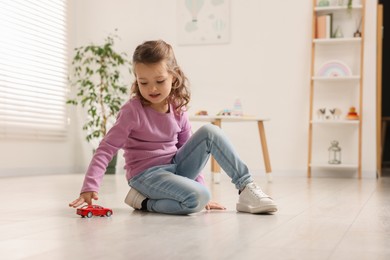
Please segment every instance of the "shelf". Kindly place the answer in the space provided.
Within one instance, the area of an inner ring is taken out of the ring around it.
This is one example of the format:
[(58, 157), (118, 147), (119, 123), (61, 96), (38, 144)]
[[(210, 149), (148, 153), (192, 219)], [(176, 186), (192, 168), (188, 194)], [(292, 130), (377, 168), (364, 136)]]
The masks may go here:
[[(324, 169), (328, 172), (346, 169), (359, 172), (357, 177), (361, 178), (362, 172), (362, 117), (357, 117), (358, 120), (350, 120), (346, 113), (337, 112), (324, 114), (320, 111), (326, 107), (326, 112), (330, 112), (329, 107), (333, 108), (340, 107), (345, 109), (353, 104), (358, 115), (363, 115), (363, 97), (364, 53), (365, 35), (364, 31), (365, 25), (366, 0), (353, 1), (352, 6), (348, 7), (345, 0), (342, 6), (337, 5), (341, 1), (331, 1), (333, 6), (319, 6), (319, 0), (313, 0), (312, 9), (311, 64), (310, 85), (310, 105), (308, 157), (308, 177), (312, 177), (312, 171), (322, 172)], [(324, 155), (325, 149), (318, 145), (324, 141), (324, 137), (336, 140), (346, 145), (346, 150), (355, 152), (347, 163), (336, 165), (329, 164)], [(335, 38), (330, 37), (336, 28), (343, 30), (345, 37)], [(360, 34), (356, 34), (358, 28)], [(327, 38), (315, 38), (318, 36)]]
[(342, 119), (338, 120), (313, 120), (309, 122), (313, 124), (324, 125), (359, 125), (360, 121), (361, 120), (345, 120)]
[[(348, 7), (346, 6), (316, 6), (315, 8), (314, 6), (314, 11), (318, 12), (341, 11), (348, 11)], [(360, 10), (362, 9), (362, 5), (353, 5), (351, 9), (352, 10)]]
[(313, 39), (313, 43), (318, 44), (330, 44), (351, 43), (360, 43), (362, 39), (360, 38), (362, 37), (350, 37), (348, 38), (317, 38)]
[(360, 80), (360, 75), (354, 75), (352, 76), (347, 76), (333, 77), (315, 76), (312, 77), (312, 80), (317, 81), (333, 81), (331, 82), (338, 81), (356, 81)]
[(326, 163), (313, 163), (309, 165), (313, 168), (318, 168), (335, 169), (354, 169), (352, 170), (358, 169), (358, 164), (334, 164), (334, 165)]

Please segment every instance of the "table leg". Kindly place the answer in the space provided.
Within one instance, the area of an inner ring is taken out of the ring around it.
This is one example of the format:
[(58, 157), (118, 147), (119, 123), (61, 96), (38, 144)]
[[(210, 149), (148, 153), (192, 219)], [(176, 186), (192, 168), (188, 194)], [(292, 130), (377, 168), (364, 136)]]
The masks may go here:
[(271, 181), (271, 170), (272, 172), (271, 166), (266, 139), (263, 121), (258, 121), (258, 127), (260, 139), (262, 150), (265, 167), (265, 170), (267, 174), (268, 181)]

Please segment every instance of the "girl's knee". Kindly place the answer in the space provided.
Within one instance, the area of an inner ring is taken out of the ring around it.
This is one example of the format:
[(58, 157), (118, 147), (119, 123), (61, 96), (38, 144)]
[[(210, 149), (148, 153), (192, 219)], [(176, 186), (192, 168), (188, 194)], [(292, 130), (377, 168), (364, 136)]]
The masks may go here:
[(211, 138), (214, 136), (219, 134), (220, 130), (220, 128), (219, 127), (212, 124), (207, 124), (203, 126), (198, 130), (199, 133), (208, 137)]
[(204, 209), (208, 202), (209, 202), (211, 197), (209, 192), (205, 187), (192, 192), (191, 192), (186, 199), (183, 204), (187, 207), (188, 211), (189, 211), (188, 214), (198, 212)]

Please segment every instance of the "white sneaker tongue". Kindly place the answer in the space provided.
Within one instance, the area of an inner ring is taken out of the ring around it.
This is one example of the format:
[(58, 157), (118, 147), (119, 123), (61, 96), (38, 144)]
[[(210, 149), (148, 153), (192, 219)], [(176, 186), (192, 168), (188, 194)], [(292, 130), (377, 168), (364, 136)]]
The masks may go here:
[(262, 198), (267, 197), (269, 196), (264, 193), (264, 192), (257, 190), (252, 190), (253, 193), (257, 196)]
[(270, 197), (262, 191), (256, 184), (252, 183), (250, 184), (248, 184), (248, 189), (249, 187), (253, 194), (254, 194), (258, 197), (264, 198), (265, 197)]

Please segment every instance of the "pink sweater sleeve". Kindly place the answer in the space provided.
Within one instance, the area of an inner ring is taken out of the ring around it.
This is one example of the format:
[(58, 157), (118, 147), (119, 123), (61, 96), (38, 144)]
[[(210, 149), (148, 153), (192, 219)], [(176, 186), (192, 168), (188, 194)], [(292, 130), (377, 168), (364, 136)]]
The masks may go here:
[(191, 135), (191, 125), (189, 121), (188, 116), (186, 112), (183, 112), (182, 115), (180, 122), (180, 126), (181, 130), (179, 134), (178, 135), (178, 143), (176, 144), (177, 148), (180, 148), (182, 146), (187, 142)]
[(133, 115), (129, 115), (129, 111), (125, 108), (119, 112), (116, 122), (112, 128), (108, 132), (101, 142), (100, 142), (99, 146), (94, 154), (87, 171), (85, 177), (81, 192), (93, 191), (98, 192), (108, 164), (120, 148), (125, 144), (127, 137), (131, 131), (131, 125), (135, 123), (138, 118)]

